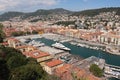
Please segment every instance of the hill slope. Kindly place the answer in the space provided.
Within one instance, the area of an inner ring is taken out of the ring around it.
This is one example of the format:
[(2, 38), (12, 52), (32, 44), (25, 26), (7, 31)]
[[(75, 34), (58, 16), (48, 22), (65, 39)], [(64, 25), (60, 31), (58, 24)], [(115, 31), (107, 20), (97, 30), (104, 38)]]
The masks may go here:
[(38, 20), (42, 18), (44, 21), (44, 19), (48, 19), (52, 17), (56, 17), (55, 18), (58, 16), (63, 15), (78, 16), (81, 15), (85, 16), (83, 15), (88, 16), (94, 16), (100, 14), (98, 13), (107, 12), (111, 12), (115, 11), (117, 15), (120, 15), (120, 7), (114, 7), (116, 8), (111, 7), (113, 8), (106, 8), (94, 9), (81, 11), (77, 12), (73, 12), (68, 10), (62, 9), (64, 8), (59, 8), (47, 10), (41, 9), (34, 12), (29, 13), (15, 12), (8, 12), (1, 15), (0, 16), (0, 21), (10, 20), (11, 19), (16, 17), (20, 17), (23, 21), (23, 19), (28, 19), (32, 17), (33, 18), (34, 17), (38, 17), (39, 16)]
[(120, 7), (114, 7), (116, 8), (112, 7), (110, 8), (104, 8), (96, 9), (86, 10), (78, 12), (73, 13), (72, 16), (74, 15), (75, 16), (83, 15), (88, 16), (94, 16), (100, 14), (98, 13), (107, 12), (111, 12), (115, 11), (117, 15), (120, 15)]
[(7, 12), (1, 15), (0, 16), (0, 21), (10, 20), (9, 19), (11, 18), (21, 16), (25, 14), (21, 12)]
[(29, 18), (30, 17), (43, 16), (45, 16), (43, 18), (46, 16), (52, 15), (50, 16), (59, 15), (64, 15), (64, 14), (68, 15), (74, 13), (71, 11), (60, 8), (56, 8), (56, 9), (45, 10), (41, 9), (34, 12), (29, 13), (15, 12), (8, 12), (1, 15), (0, 16), (0, 21), (3, 21), (8, 20), (15, 17), (19, 17), (19, 16), (23, 19)]

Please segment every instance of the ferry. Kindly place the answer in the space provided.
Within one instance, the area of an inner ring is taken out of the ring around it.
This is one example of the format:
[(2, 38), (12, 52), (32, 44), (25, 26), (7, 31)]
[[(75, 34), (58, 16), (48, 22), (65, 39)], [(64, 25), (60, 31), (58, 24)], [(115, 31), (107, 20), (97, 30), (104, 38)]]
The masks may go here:
[(70, 51), (71, 49), (64, 46), (63, 44), (59, 43), (55, 42), (57, 43), (50, 45), (53, 47), (60, 49), (67, 51)]

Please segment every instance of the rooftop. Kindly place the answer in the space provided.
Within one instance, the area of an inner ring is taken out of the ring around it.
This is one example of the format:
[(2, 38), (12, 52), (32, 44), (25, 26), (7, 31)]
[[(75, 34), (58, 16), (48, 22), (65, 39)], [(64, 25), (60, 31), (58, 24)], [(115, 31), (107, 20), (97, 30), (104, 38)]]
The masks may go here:
[(35, 51), (25, 52), (23, 53), (24, 55), (29, 56), (33, 58), (39, 58), (43, 57), (50, 56), (50, 54), (37, 50), (33, 50)]
[(63, 66), (56, 69), (56, 72), (60, 74), (64, 73), (72, 67), (72, 65), (68, 64), (64, 64)]
[(63, 63), (61, 60), (53, 60), (51, 61), (46, 63), (47, 66), (49, 67), (53, 67), (59, 65)]

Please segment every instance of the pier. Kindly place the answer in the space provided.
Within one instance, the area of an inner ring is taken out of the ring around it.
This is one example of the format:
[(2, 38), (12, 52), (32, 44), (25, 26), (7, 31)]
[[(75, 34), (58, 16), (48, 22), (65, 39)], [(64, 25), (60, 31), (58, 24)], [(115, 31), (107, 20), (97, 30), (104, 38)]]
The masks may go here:
[(104, 75), (109, 78), (113, 77), (119, 79), (120, 79), (120, 67), (118, 66), (111, 65), (107, 64), (105, 64), (105, 69), (104, 70), (105, 74)]

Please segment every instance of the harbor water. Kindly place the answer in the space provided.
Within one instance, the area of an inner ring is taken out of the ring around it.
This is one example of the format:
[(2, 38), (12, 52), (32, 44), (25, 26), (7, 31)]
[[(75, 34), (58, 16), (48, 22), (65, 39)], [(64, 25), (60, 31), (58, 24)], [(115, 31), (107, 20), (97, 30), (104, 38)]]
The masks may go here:
[[(87, 58), (91, 56), (94, 56), (105, 59), (107, 64), (115, 65), (116, 66), (120, 66), (120, 61), (119, 63), (120, 59), (120, 56), (110, 54), (106, 52), (104, 52), (100, 50), (95, 50), (87, 48), (81, 47), (76, 46), (69, 43), (63, 43), (65, 46), (71, 49), (70, 53), (76, 55), (78, 55), (83, 58)], [(50, 46), (55, 43), (55, 41), (43, 38), (39, 38), (35, 40), (40, 41), (41, 41), (47, 45)], [(117, 79), (111, 78), (113, 79), (109, 79), (112, 80), (119, 80)]]

